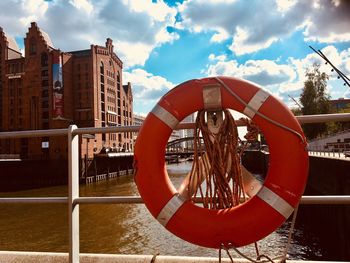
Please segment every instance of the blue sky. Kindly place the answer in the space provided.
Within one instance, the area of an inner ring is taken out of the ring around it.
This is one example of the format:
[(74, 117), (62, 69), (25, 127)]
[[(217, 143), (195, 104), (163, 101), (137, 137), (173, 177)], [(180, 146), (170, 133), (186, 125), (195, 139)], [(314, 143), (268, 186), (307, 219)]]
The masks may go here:
[(314, 63), (322, 63), (321, 70), (329, 74), (328, 91), (332, 98), (350, 97), (350, 88), (344, 85), (331, 70), (308, 46), (309, 45), (322, 50), (335, 65), (350, 78), (350, 1), (332, 0), (253, 0), (249, 1), (241, 0), (184, 0), (180, 1), (166, 0), (100, 0), (54, 0), (50, 1), (38, 0), (2, 0), (0, 4), (0, 25), (6, 34), (15, 38), (19, 45), (23, 47), (23, 39), (31, 21), (36, 21), (39, 27), (49, 34), (55, 47), (65, 51), (89, 48), (90, 44), (104, 45), (107, 37), (113, 38), (115, 52), (124, 62), (123, 82), (131, 81), (134, 97), (134, 113), (147, 114), (162, 95), (178, 84), (189, 79), (217, 75), (228, 75), (246, 79), (257, 83), (290, 106), (295, 106), (289, 95), (298, 100), (305, 80), (305, 71)]

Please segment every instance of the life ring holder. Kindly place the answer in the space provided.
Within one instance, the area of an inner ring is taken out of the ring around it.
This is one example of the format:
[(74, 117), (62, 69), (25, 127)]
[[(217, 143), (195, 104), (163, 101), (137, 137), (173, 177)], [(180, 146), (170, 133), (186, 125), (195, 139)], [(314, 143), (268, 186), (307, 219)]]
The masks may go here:
[[(297, 205), (304, 191), (308, 173), (308, 155), (306, 149), (307, 144), (301, 128), (297, 120), (287, 107), (278, 100), (256, 85), (250, 82), (230, 77), (216, 77), (188, 81), (179, 85), (163, 96), (145, 120), (139, 132), (135, 146), (134, 156), (136, 173), (135, 180), (140, 194), (147, 208), (156, 219), (171, 232), (177, 236), (187, 241), (204, 247), (219, 248), (223, 245), (231, 244), (236, 247), (247, 245), (263, 238), (279, 227), (291, 214)], [(232, 208), (219, 210), (210, 210), (198, 206), (180, 196), (172, 184), (167, 174), (165, 162), (165, 150), (166, 144), (173, 130), (182, 119), (194, 112), (207, 107), (203, 100), (203, 92), (209, 87), (219, 87), (221, 99), (221, 108), (229, 108), (245, 114), (253, 120), (263, 132), (269, 145), (270, 155), (270, 162), (266, 178), (263, 186), (257, 194), (241, 205)]]

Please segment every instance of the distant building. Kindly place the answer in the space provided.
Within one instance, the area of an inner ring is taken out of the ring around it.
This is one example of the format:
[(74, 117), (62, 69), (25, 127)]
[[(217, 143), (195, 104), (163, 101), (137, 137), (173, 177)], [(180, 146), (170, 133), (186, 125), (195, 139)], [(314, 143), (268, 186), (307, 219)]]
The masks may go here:
[(339, 99), (334, 100), (330, 100), (331, 105), (336, 112), (339, 112), (341, 110), (350, 109), (350, 99), (339, 98)]
[(137, 126), (141, 126), (143, 123), (146, 117), (145, 117), (141, 115), (134, 114), (133, 117), (133, 125)]
[[(141, 115), (134, 114), (133, 117), (133, 125), (138, 126), (142, 126), (143, 123), (146, 117)], [(177, 130), (174, 130), (170, 136), (169, 140), (168, 141), (176, 140), (181, 138), (181, 132)], [(136, 141), (137, 135), (137, 133), (134, 133), (134, 141)]]
[(350, 151), (350, 130), (346, 130), (341, 132), (323, 137), (324, 138), (320, 138), (314, 139), (308, 142), (308, 148), (313, 151), (337, 152), (339, 152)]
[[(104, 46), (91, 45), (89, 49), (65, 52), (55, 48), (49, 36), (33, 22), (30, 27), (24, 40), (24, 48), (25, 56), (23, 57), (15, 41), (0, 28), (0, 131), (12, 131), (45, 129), (66, 128), (73, 123), (80, 127), (101, 127), (125, 125), (131, 125), (133, 121), (133, 97), (130, 83), (122, 86), (122, 71), (123, 63), (114, 52), (112, 40), (108, 37)], [(0, 140), (0, 153), (13, 154), (20, 154), (21, 158), (28, 159), (55, 159), (67, 157), (67, 138), (63, 137), (44, 138)], [(131, 133), (84, 135), (80, 137), (81, 149), (81, 157), (91, 157), (103, 148), (118, 148), (131, 151), (133, 147), (133, 141)]]
[[(143, 123), (146, 117), (145, 117), (141, 115), (134, 114), (133, 117), (133, 125), (136, 126), (142, 126)], [(138, 133), (136, 132), (134, 132), (133, 135), (133, 140), (134, 144), (135, 144), (137, 137)]]
[[(185, 130), (181, 130), (181, 138), (190, 138), (194, 137), (194, 130), (192, 129), (187, 129)], [(189, 115), (182, 120), (181, 123), (194, 123), (195, 121), (195, 113), (193, 113)], [(183, 148), (188, 149), (193, 149), (193, 140), (188, 140), (190, 141), (185, 141), (183, 144)]]

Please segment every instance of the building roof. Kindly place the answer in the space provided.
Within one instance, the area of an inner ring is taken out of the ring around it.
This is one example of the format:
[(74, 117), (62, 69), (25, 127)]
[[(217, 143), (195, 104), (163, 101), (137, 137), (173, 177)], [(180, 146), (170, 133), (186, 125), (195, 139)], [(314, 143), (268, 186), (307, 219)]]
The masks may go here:
[(85, 49), (85, 50), (69, 51), (67, 52), (70, 53), (77, 57), (81, 57), (90, 56), (91, 54), (91, 49)]
[(48, 46), (52, 47), (53, 48), (54, 48), (53, 44), (49, 36), (46, 32), (41, 29), (39, 29), (41, 34), (42, 34), (42, 35)]
[(8, 47), (13, 50), (19, 53), (21, 53), (21, 52), (15, 40), (13, 40), (15, 39), (9, 36), (7, 36), (7, 41), (9, 42), (9, 46)]
[(130, 87), (130, 84), (131, 83), (129, 83), (125, 85), (123, 85), (123, 88), (126, 95), (129, 95), (129, 90), (132, 90), (128, 88)]

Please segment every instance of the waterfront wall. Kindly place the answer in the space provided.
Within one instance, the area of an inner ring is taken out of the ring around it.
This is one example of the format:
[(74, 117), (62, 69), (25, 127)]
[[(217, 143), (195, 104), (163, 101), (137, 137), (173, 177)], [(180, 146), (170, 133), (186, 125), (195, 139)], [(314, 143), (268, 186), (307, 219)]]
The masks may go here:
[[(309, 156), (309, 175), (307, 185), (305, 191), (305, 195), (350, 195), (350, 160), (345, 159), (329, 158), (325, 156)], [(255, 174), (260, 174), (264, 177), (267, 173), (269, 162), (269, 153), (267, 152), (254, 150), (252, 151), (246, 151), (242, 157), (242, 163), (249, 171)]]
[[(350, 259), (350, 225), (347, 223), (350, 222), (350, 207), (346, 205), (300, 205), (296, 223), (299, 229), (302, 229), (309, 234), (306, 236), (302, 236), (298, 242), (308, 244), (320, 243), (329, 249), (323, 253), (323, 257), (327, 259), (336, 258), (346, 260)], [(322, 156), (309, 156), (309, 175), (304, 195), (350, 195), (350, 160), (343, 159), (329, 158)], [(246, 151), (243, 156), (242, 161), (246, 168), (253, 173), (265, 175), (267, 173), (269, 156), (268, 152), (254, 151)], [(298, 239), (298, 236), (293, 237)]]
[(22, 190), (28, 189), (58, 185), (67, 184), (68, 179), (67, 174), (68, 168), (68, 164), (67, 160), (24, 160), (20, 161), (0, 161), (0, 192)]
[(350, 195), (350, 160), (343, 159), (329, 158), (322, 156), (310, 156), (309, 159), (310, 164), (309, 171), (309, 177), (306, 192), (311, 195)]
[(256, 150), (248, 150), (250, 151), (245, 151), (242, 156), (242, 163), (251, 173), (255, 174), (259, 174), (265, 177), (266, 173), (267, 173), (269, 160), (269, 155), (267, 152)]
[[(68, 182), (68, 161), (64, 159), (59, 160), (24, 160), (4, 161), (0, 161), (0, 192), (24, 190), (28, 189), (46, 187), (58, 185), (66, 185)], [(86, 170), (84, 166), (85, 162), (81, 159), (80, 170), (81, 182), (85, 183), (88, 176), (91, 182), (98, 181), (99, 175), (114, 173), (118, 176), (125, 173), (119, 172), (132, 169), (133, 160), (133, 156), (119, 156), (114, 158), (102, 157), (96, 157), (88, 162), (87, 175), (84, 174)], [(105, 180), (110, 177), (105, 176)]]

